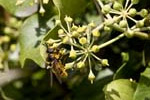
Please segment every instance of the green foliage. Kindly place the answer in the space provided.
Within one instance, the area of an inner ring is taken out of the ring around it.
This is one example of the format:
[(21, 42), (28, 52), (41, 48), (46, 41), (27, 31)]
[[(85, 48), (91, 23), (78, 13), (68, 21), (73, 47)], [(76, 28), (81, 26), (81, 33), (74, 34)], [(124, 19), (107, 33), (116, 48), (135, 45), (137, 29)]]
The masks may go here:
[(133, 100), (149, 100), (150, 98), (150, 94), (149, 96), (150, 92), (150, 68), (146, 68), (146, 70), (142, 73), (141, 74), (140, 79), (138, 83), (137, 88), (135, 92)]
[[(53, 0), (54, 3), (57, 8), (58, 8), (59, 12), (60, 19), (64, 18), (66, 15), (74, 17), (72, 16), (76, 16), (82, 13), (82, 11), (83, 13), (88, 4), (88, 0), (72, 0), (74, 1), (70, 0)], [(79, 8), (81, 9), (76, 9)]]
[[(150, 57), (149, 53), (150, 47), (150, 19), (149, 0), (0, 0), (0, 76), (0, 99), (27, 100), (105, 100), (150, 100)], [(53, 79), (53, 87), (50, 88), (50, 82), (48, 81)], [(69, 77), (61, 78), (65, 72)], [(63, 83), (59, 85), (59, 81)], [(89, 79), (92, 84), (88, 81)]]
[(129, 81), (131, 80), (124, 79), (121, 79), (113, 81), (107, 85), (104, 89), (105, 95), (106, 100), (133, 100), (133, 96), (136, 89), (136, 83)]
[(0, 5), (4, 7), (7, 11), (16, 16), (21, 17), (26, 17), (34, 13), (38, 10), (38, 5), (33, 3), (33, 0), (25, 0), (25, 1), (22, 5), (16, 6), (16, 4), (17, 0), (10, 0), (12, 1), (8, 0), (0, 0)]
[(37, 15), (33, 15), (27, 19), (26, 20), (23, 25), (20, 31), (21, 31), (20, 40), (20, 46), (21, 50), (20, 57), (21, 65), (24, 66), (24, 63), (29, 63), (24, 61), (26, 61), (26, 59), (30, 59), (32, 60), (40, 66), (42, 67), (46, 67), (44, 65), (44, 61), (40, 54), (40, 47), (41, 41), (44, 36), (44, 35), (49, 29), (54, 27), (53, 18), (52, 19), (48, 17), (49, 18), (44, 17), (40, 17), (42, 16), (35, 14)]

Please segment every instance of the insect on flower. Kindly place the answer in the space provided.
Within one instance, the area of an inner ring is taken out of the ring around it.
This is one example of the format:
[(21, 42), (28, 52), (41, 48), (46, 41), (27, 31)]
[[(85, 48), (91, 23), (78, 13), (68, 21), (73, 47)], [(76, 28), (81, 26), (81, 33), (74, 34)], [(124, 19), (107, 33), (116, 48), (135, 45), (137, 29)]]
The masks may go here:
[(50, 69), (51, 82), (51, 86), (52, 86), (53, 76), (52, 77), (53, 73), (61, 84), (62, 83), (61, 78), (67, 77), (68, 75), (67, 71), (66, 73), (66, 68), (65, 70), (63, 63), (62, 65), (62, 60), (63, 56), (59, 49), (57, 48), (53, 48), (48, 46), (48, 44), (46, 44), (47, 49), (46, 53), (47, 52), (46, 64), (46, 68), (49, 69)]

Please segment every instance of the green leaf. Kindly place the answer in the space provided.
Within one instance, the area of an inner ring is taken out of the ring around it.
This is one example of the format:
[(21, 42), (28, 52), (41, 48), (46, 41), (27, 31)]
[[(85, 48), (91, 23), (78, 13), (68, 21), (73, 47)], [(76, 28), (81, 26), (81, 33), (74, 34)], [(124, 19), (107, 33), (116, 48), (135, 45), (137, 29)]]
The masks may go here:
[(87, 0), (53, 0), (53, 1), (55, 5), (58, 9), (60, 17), (60, 18), (64, 18), (65, 15), (71, 16), (72, 17), (78, 15), (85, 10), (86, 7), (88, 3)]
[[(47, 32), (47, 33), (42, 40), (41, 44), (40, 45), (40, 53), (44, 61), (46, 61), (47, 55), (46, 51), (47, 49), (45, 45), (44, 46), (45, 41), (46, 41), (51, 38), (53, 39), (57, 39), (58, 37), (58, 36), (57, 32), (60, 27), (57, 25), (55, 26), (53, 26), (55, 27)], [(57, 16), (54, 18), (57, 19)]]
[(106, 100), (133, 100), (133, 96), (136, 88), (136, 83), (129, 81), (131, 80), (124, 79), (121, 79), (113, 81), (107, 85), (104, 89), (105, 95)]
[(43, 17), (40, 17), (40, 16), (36, 14), (32, 16), (27, 19), (24, 23), (21, 29), (20, 42), (20, 49), (21, 47), (20, 54), (20, 61), (22, 66), (24, 66), (25, 63), (27, 59), (31, 59), (32, 60), (40, 66), (43, 67), (44, 61), (40, 54), (40, 47), (41, 41), (43, 38), (45, 34), (49, 29), (54, 27), (54, 23), (53, 21), (54, 17), (52, 18), (47, 16)]
[(137, 88), (134, 95), (134, 99), (132, 100), (150, 100), (150, 68), (146, 68), (146, 70), (142, 73), (141, 74), (140, 80), (137, 86)]
[(18, 17), (26, 17), (34, 13), (38, 10), (38, 5), (33, 3), (33, 0), (25, 0), (25, 2), (24, 3), (20, 5), (16, 5), (17, 0), (0, 0), (0, 5), (4, 7), (7, 11), (14, 15)]
[(76, 82), (75, 79), (70, 79), (68, 83), (71, 84), (71, 82), (73, 87), (70, 89), (72, 89), (72, 93), (74, 96), (73, 100), (105, 100), (104, 97), (105, 99), (104, 95), (103, 90), (104, 85), (111, 81), (112, 77), (113, 76), (107, 76), (107, 75), (104, 77), (96, 81), (92, 84), (89, 82), (90, 81), (86, 79), (81, 82), (80, 83), (81, 77), (79, 74), (78, 76), (76, 76), (76, 78), (78, 77), (79, 78)]
[(123, 59), (130, 60), (128, 61), (124, 61), (122, 65), (120, 67), (115, 73), (113, 78), (114, 80), (118, 79), (129, 78), (133, 77), (132, 78), (136, 76), (138, 73), (139, 75), (139, 71), (141, 67), (142, 54), (138, 52), (132, 51), (133, 50), (129, 51), (129, 56), (130, 54), (129, 58), (124, 56)]

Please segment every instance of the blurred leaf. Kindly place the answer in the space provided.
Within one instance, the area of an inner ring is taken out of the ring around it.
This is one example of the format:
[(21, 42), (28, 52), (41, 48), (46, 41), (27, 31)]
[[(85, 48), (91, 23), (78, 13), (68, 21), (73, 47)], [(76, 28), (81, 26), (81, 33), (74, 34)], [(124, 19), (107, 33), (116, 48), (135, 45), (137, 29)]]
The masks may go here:
[(121, 79), (113, 81), (107, 85), (104, 89), (105, 95), (106, 100), (133, 100), (133, 96), (136, 88), (136, 83), (130, 81), (126, 79)]
[(24, 23), (21, 29), (20, 42), (20, 46), (21, 48), (20, 53), (20, 57), (21, 65), (24, 66), (24, 64), (26, 60), (26, 59), (30, 59), (32, 60), (40, 66), (43, 67), (44, 61), (41, 56), (40, 53), (40, 44), (42, 39), (45, 34), (49, 29), (54, 27), (54, 24), (53, 19), (55, 19), (47, 16), (43, 17), (42, 17), (36, 14), (32, 16), (27, 19)]
[(114, 79), (130, 78), (136, 79), (137, 77), (138, 79), (138, 77), (140, 73), (142, 69), (143, 71), (143, 67), (141, 66), (142, 62), (141, 64), (142, 60), (142, 53), (136, 52), (131, 50), (130, 52), (129, 50), (129, 56), (130, 54), (129, 58), (127, 57), (126, 59), (130, 60), (128, 61), (124, 61), (122, 65), (120, 67), (116, 72), (113, 78)]
[(104, 94), (102, 90), (103, 90), (104, 85), (111, 81), (112, 77), (113, 76), (108, 76), (106, 75), (105, 77), (101, 78), (101, 79), (96, 81), (92, 84), (87, 80), (80, 83), (78, 86), (74, 85), (74, 87), (72, 89), (72, 93), (74, 97), (72, 100), (104, 100)]
[(3, 99), (6, 100), (14, 100), (6, 96), (3, 90), (1, 89), (3, 88), (0, 88), (0, 92)]
[(150, 68), (146, 68), (146, 70), (142, 73), (141, 74), (140, 80), (137, 86), (137, 88), (134, 95), (134, 99), (132, 100), (150, 100)]
[(114, 74), (110, 69), (106, 68), (106, 69), (99, 71), (96, 77), (96, 81), (108, 76), (112, 76)]
[(0, 87), (1, 87), (9, 83), (10, 82), (20, 78), (26, 77), (29, 73), (28, 72), (21, 69), (11, 69), (8, 71), (4, 72), (0, 72)]
[(0, 5), (4, 7), (7, 11), (14, 15), (18, 17), (26, 17), (34, 13), (38, 10), (38, 4), (33, 3), (33, 0), (25, 0), (25, 2), (24, 3), (20, 5), (16, 5), (17, 0), (0, 0)]
[(66, 15), (73, 17), (80, 14), (80, 13), (84, 11), (88, 3), (86, 2), (89, 0), (53, 0), (53, 1), (55, 5), (58, 9), (60, 18), (64, 18), (65, 14)]

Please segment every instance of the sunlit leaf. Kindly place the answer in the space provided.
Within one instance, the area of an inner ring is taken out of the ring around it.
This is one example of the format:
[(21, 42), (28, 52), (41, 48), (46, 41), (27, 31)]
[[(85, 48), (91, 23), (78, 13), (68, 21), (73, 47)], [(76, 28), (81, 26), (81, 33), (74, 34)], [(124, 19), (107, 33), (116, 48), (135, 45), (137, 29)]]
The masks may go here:
[(142, 73), (141, 74), (140, 80), (137, 86), (137, 88), (134, 95), (134, 99), (132, 100), (150, 100), (150, 68), (146, 68), (146, 70)]
[(54, 24), (53, 19), (55, 18), (50, 18), (40, 17), (40, 16), (36, 14), (37, 15), (34, 15), (28, 18), (24, 23), (21, 29), (20, 42), (21, 51), (20, 52), (20, 57), (21, 65), (23, 66), (26, 60), (29, 59), (33, 60), (36, 63), (40, 66), (42, 67), (44, 63), (44, 62), (40, 54), (40, 47), (41, 41), (45, 34), (49, 29), (54, 27)]
[(131, 80), (124, 79), (121, 79), (113, 81), (107, 85), (104, 89), (105, 95), (106, 100), (133, 100), (133, 96), (136, 88), (136, 83), (129, 81)]
[(34, 13), (38, 10), (38, 5), (34, 3), (33, 4), (33, 0), (24, 0), (26, 1), (22, 3), (24, 4), (18, 5), (16, 5), (17, 1), (18, 0), (0, 0), (0, 5), (4, 7), (6, 10), (7, 11), (14, 15), (18, 17), (26, 17)]

